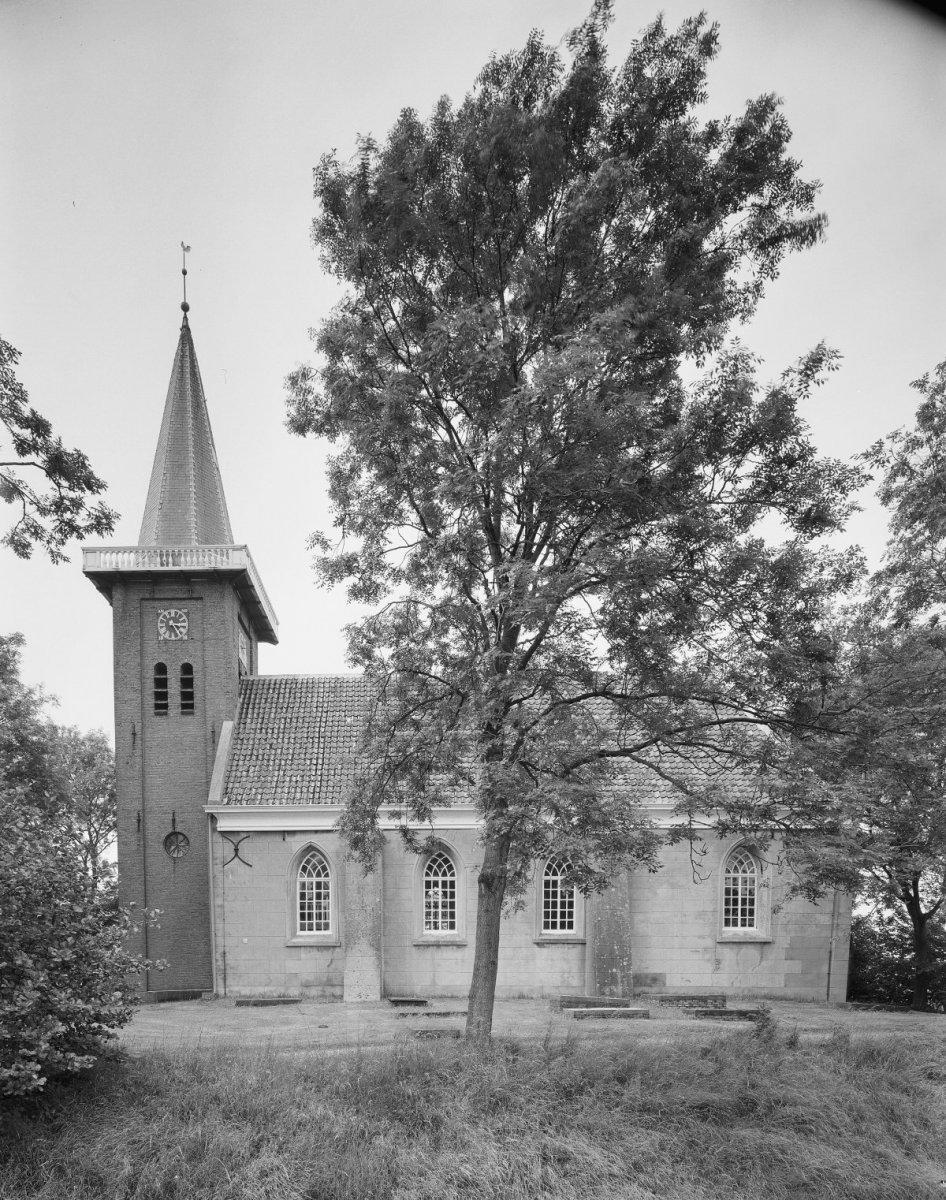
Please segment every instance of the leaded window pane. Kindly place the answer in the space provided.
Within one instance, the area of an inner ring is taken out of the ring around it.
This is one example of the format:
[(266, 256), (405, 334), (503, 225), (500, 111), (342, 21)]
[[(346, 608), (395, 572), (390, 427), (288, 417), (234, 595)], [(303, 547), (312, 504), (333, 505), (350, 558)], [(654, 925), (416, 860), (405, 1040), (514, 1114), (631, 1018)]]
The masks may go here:
[(565, 883), (565, 878), (570, 868), (570, 864), (560, 858), (552, 858), (546, 865), (543, 875), (543, 897), (542, 932), (573, 932), (575, 928), (576, 892), (574, 885)]
[(298, 932), (302, 934), (331, 932), (331, 898), (330, 875), (328, 864), (323, 855), (317, 850), (312, 850), (306, 856), (300, 866), (298, 874)]
[(738, 849), (732, 853), (727, 861), (724, 878), (723, 927), (733, 929), (751, 929), (757, 926), (757, 902), (758, 868), (755, 860), (749, 852), (743, 849)]
[(424, 870), (424, 932), (455, 932), (457, 927), (457, 887), (456, 872), (453, 862), (446, 853), (438, 851), (428, 861)]

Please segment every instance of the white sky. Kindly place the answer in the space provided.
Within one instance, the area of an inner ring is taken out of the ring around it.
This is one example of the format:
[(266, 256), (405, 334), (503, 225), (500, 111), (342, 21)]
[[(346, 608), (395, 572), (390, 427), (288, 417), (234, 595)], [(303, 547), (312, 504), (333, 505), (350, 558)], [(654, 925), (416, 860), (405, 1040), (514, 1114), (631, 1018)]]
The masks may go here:
[[(2, 0), (0, 11), (3, 68), (0, 85), (0, 333), (22, 351), (19, 376), (68, 444), (81, 446), (110, 486), (107, 500), (122, 513), (114, 544), (135, 543), (179, 326), (180, 240), (188, 241), (190, 314), (236, 540), (248, 542), (281, 622), (281, 646), (261, 650), (265, 673), (344, 671), (345, 598), (315, 589), (304, 545), (308, 532), (327, 523), (322, 449), (284, 431), (284, 376), (311, 353), (306, 330), (322, 321), (338, 294), (310, 247), (311, 169), (325, 150), (353, 151), (356, 132), (384, 135), (403, 106), (427, 114), (440, 94), (461, 97), (492, 50), (519, 47), (534, 25), (555, 41), (584, 17), (591, 0), (105, 0)], [(744, 340), (765, 358), (772, 376), (822, 337), (844, 352), (844, 366), (817, 395), (807, 415), (822, 450), (847, 457), (913, 416), (916, 397), (907, 384), (946, 356), (946, 27), (915, 6), (875, 0), (706, 0), (710, 15), (721, 24), (721, 52), (710, 77), (711, 109), (736, 112), (748, 97), (770, 90), (781, 95), (805, 175), (824, 181), (821, 205), (831, 219), (826, 243), (786, 264)], [(56, 568), (38, 556), (23, 564), (4, 551), (0, 561), (0, 631), (26, 634), (25, 677), (61, 697), (58, 720), (112, 731), (110, 609), (79, 570), (80, 554)], [(610, 40), (616, 62), (658, 8), (636, 0), (618, 0)], [(869, 497), (849, 533), (876, 558), (886, 537), (883, 515)], [(668, 0), (661, 7), (674, 26), (699, 4)]]

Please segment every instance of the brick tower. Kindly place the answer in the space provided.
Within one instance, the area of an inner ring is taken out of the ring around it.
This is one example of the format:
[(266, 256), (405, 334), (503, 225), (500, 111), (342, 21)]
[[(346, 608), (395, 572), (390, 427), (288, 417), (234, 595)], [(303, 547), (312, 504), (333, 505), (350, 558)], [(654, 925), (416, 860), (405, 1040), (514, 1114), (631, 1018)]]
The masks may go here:
[(185, 302), (183, 317), (137, 546), (83, 550), (83, 571), (112, 604), (113, 626), (119, 894), (121, 903), (136, 911), (160, 909), (157, 925), (143, 926), (133, 935), (132, 947), (153, 960), (167, 960), (165, 970), (148, 972), (142, 984), (147, 999), (174, 992), (210, 992), (213, 987), (213, 932), (209, 898), (208, 819), (204, 812), (221, 726), (236, 715), (240, 675), (256, 673), (258, 642), (277, 642), (275, 617), (246, 546), (234, 544)]

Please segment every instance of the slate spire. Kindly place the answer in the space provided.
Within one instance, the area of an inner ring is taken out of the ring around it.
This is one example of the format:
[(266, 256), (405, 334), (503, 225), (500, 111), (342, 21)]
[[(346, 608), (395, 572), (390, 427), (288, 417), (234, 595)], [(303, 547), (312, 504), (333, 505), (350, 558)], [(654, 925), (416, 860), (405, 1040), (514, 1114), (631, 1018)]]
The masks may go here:
[(233, 538), (201, 379), (188, 320), (185, 300), (183, 321), (169, 385), (138, 544), (142, 546), (164, 546), (232, 544)]

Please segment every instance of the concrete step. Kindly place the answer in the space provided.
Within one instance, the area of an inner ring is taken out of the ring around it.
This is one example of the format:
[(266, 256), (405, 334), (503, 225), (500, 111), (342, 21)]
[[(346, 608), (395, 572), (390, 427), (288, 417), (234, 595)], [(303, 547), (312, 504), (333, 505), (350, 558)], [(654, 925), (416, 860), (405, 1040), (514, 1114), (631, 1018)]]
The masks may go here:
[(634, 1003), (633, 999), (626, 997), (592, 996), (558, 996), (551, 1000), (552, 1006), (563, 1009), (594, 1008), (631, 1008)]
[(752, 1021), (759, 1020), (763, 1014), (759, 1008), (708, 1008), (695, 1008), (691, 1010), (694, 1018), (705, 1020), (728, 1021)]
[(724, 1009), (726, 1005), (726, 994), (704, 994), (648, 992), (636, 993), (636, 999), (645, 1000), (649, 1003), (674, 1008), (703, 1008)]
[(585, 1019), (647, 1019), (651, 1016), (648, 1009), (616, 1006), (606, 1007), (579, 1007), (563, 1009), (564, 1015), (570, 1018), (578, 1020)]
[(429, 1002), (428, 998), (419, 996), (389, 996), (387, 999), (389, 1004), (400, 1007), (424, 1007), (428, 1006)]

